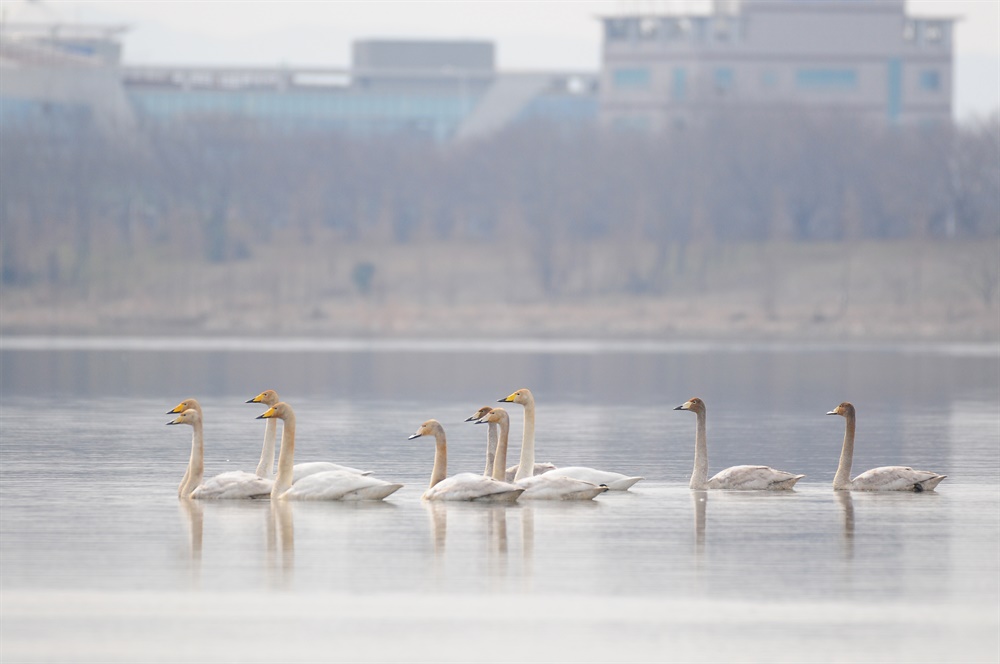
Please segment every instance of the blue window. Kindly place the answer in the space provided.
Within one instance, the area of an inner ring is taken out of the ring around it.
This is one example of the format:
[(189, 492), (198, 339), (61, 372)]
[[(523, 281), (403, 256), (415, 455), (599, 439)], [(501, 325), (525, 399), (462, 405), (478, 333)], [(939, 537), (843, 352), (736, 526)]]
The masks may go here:
[(674, 68), (673, 73), (671, 93), (674, 100), (679, 102), (684, 100), (686, 96), (686, 70), (679, 68)]
[(715, 69), (714, 77), (717, 90), (727, 90), (733, 87), (734, 79), (733, 69), (726, 67)]
[(621, 88), (644, 89), (649, 87), (650, 83), (650, 71), (645, 68), (620, 68), (613, 71), (613, 83), (616, 88)]
[(849, 90), (857, 88), (858, 82), (857, 70), (852, 69), (799, 69), (796, 73), (796, 86), (801, 89), (824, 90)]
[(919, 80), (921, 88), (928, 91), (939, 91), (941, 87), (941, 81), (940, 72), (936, 70), (925, 70), (920, 73), (920, 78)]
[(900, 59), (891, 59), (888, 61), (887, 80), (887, 117), (890, 122), (894, 122), (898, 120), (900, 113), (902, 101), (902, 64)]

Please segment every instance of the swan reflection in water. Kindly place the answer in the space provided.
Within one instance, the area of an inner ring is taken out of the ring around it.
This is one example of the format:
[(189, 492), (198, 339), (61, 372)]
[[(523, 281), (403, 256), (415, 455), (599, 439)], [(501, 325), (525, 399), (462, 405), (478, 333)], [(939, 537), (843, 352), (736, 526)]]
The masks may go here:
[(854, 512), (853, 499), (850, 491), (833, 491), (835, 497), (842, 511), (843, 552), (846, 559), (853, 559), (854, 555), (854, 540), (855, 518)]
[(708, 496), (708, 492), (704, 490), (692, 490), (691, 495), (694, 514), (694, 521), (695, 535), (694, 539), (696, 560), (700, 563), (704, 554), (705, 542), (705, 533), (706, 515)]
[(191, 562), (192, 582), (197, 586), (200, 582), (200, 578), (203, 542), (204, 516), (204, 508), (200, 501), (181, 497), (178, 501), (183, 520), (187, 523), (189, 538), (189, 553)]
[[(449, 512), (462, 525), (469, 523), (465, 519), (469, 517), (485, 531), (485, 562), (487, 575), (491, 578), (502, 578), (508, 575), (509, 537), (507, 519), (508, 510), (512, 509), (523, 515), (522, 541), (525, 553), (530, 553), (533, 548), (533, 520), (530, 516), (530, 509), (523, 506), (514, 507), (502, 504), (455, 502), (425, 500), (421, 502), (429, 517), (430, 533), (434, 556), (434, 569), (436, 578), (445, 579), (448, 575), (444, 569), (447, 545)], [(454, 536), (462, 541), (468, 528), (459, 526)], [(478, 536), (468, 541), (482, 541)]]
[(267, 565), (272, 581), (281, 586), (291, 584), (294, 567), (294, 527), (292, 505), (289, 501), (277, 500), (270, 502), (267, 513)]

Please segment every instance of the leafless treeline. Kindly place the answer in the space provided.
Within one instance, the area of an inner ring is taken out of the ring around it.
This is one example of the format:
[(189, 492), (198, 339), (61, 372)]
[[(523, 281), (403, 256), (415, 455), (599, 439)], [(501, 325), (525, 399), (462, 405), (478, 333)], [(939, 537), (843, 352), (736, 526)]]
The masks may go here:
[(359, 138), (279, 132), (225, 119), (206, 119), (144, 130), (140, 139), (119, 140), (81, 126), (5, 128), (0, 136), (2, 284), (69, 283), (86, 278), (90, 263), (179, 243), (211, 263), (238, 260), (251, 254), (258, 241), (282, 234), (286, 243), (310, 243), (317, 229), (334, 229), (340, 241), (389, 242), (515, 236), (529, 238), (543, 289), (554, 281), (549, 253), (552, 247), (605, 242), (642, 242), (666, 255), (678, 246), (776, 239), (801, 241), (909, 237), (997, 237), (1000, 233), (1000, 120), (998, 116), (956, 127), (872, 129), (846, 119), (788, 116), (721, 118), (660, 137), (629, 133), (567, 132), (544, 126), (521, 126), (482, 142), (453, 146), (398, 138)]

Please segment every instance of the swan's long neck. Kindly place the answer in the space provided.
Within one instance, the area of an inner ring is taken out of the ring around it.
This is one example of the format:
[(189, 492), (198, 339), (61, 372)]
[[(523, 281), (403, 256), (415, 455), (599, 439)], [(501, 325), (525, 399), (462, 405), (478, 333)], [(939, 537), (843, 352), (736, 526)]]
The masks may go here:
[(500, 481), (506, 481), (506, 463), (509, 435), (509, 420), (505, 418), (499, 423), (499, 437), (495, 452), (495, 459), (492, 472), (492, 478)]
[(437, 431), (435, 435), (436, 444), (434, 465), (429, 486), (432, 487), (447, 477), (447, 455), (446, 438), (443, 431)]
[(498, 442), (498, 428), (496, 423), (489, 422), (488, 425), (487, 451), (486, 464), (484, 472), (484, 476), (489, 477), (493, 476), (494, 472), (494, 463)]
[(696, 411), (697, 418), (696, 433), (696, 442), (694, 467), (689, 486), (692, 489), (702, 489), (706, 488), (708, 477), (707, 431), (706, 422), (706, 414), (705, 410)]
[(291, 487), (294, 473), (295, 415), (289, 415), (284, 419), (282, 431), (281, 443), (278, 461), (277, 475), (271, 493), (272, 500), (276, 498)]
[(535, 405), (533, 399), (524, 403), (524, 415), (522, 444), (520, 455), (519, 466), (514, 481), (533, 476), (535, 457), (534, 448), (535, 412)]
[(265, 421), (265, 433), (263, 446), (261, 456), (256, 471), (257, 475), (264, 478), (269, 478), (273, 477), (274, 471), (274, 466), (277, 422), (275, 418), (270, 418)]
[(192, 447), (187, 472), (179, 488), (179, 496), (186, 498), (202, 483), (204, 472), (204, 455), (203, 426), (200, 420), (193, 422)]
[(856, 420), (854, 415), (849, 415), (845, 417), (846, 421), (846, 426), (844, 440), (838, 468), (834, 479), (833, 486), (835, 490), (851, 489), (852, 484), (850, 476), (853, 460), (854, 445), (856, 426)]

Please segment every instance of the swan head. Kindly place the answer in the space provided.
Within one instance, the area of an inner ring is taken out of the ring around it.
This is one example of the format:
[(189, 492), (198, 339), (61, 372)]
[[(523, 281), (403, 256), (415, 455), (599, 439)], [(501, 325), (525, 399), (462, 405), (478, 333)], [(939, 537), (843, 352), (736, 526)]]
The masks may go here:
[(690, 399), (683, 404), (674, 408), (674, 410), (686, 410), (698, 413), (704, 413), (706, 408), (705, 403), (699, 398), (695, 397)]
[(269, 406), (275, 406), (280, 400), (277, 393), (273, 390), (265, 390), (265, 391), (246, 401), (245, 403), (262, 403)]
[(851, 417), (855, 416), (855, 407), (849, 402), (843, 402), (833, 410), (826, 413), (828, 415), (840, 415), (846, 417)]
[(175, 419), (166, 423), (166, 425), (170, 425), (185, 424), (193, 426), (200, 420), (201, 414), (197, 409), (189, 408), (180, 413)]
[(482, 406), (471, 416), (464, 421), (467, 422), (476, 422), (476, 423), (484, 417), (494, 409), (489, 406)]
[(533, 402), (533, 396), (529, 389), (525, 388), (521, 388), (504, 398), (497, 400), (501, 403), (505, 402), (522, 404), (523, 405)]
[(181, 402), (176, 406), (165, 414), (173, 414), (182, 413), (187, 410), (192, 409), (198, 411), (198, 414), (202, 412), (201, 406), (197, 400), (192, 397)]
[(444, 431), (442, 425), (437, 420), (431, 419), (426, 421), (418, 428), (416, 432), (407, 438), (410, 440), (423, 436), (435, 436), (439, 433), (443, 435)]
[(284, 402), (279, 402), (257, 417), (256, 419), (270, 419), (275, 418), (285, 420), (294, 418), (294, 412), (290, 406)]
[(477, 422), (477, 424), (496, 424), (509, 423), (509, 416), (506, 410), (499, 406), (498, 408), (492, 409)]

